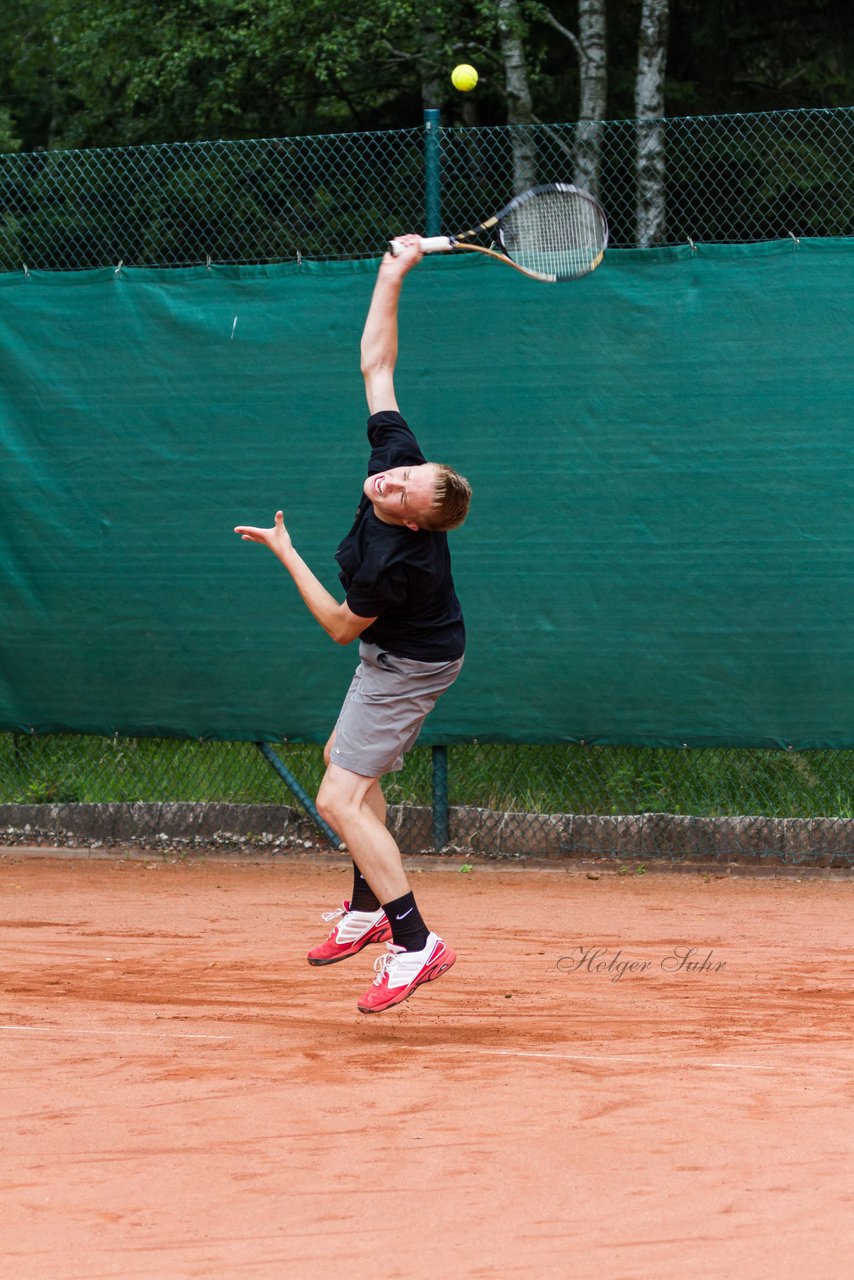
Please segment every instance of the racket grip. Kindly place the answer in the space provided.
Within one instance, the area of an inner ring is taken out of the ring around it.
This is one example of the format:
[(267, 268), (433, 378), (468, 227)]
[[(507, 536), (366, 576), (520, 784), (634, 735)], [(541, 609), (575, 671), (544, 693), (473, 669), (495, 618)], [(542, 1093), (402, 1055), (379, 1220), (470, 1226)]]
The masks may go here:
[[(421, 238), (421, 249), (426, 254), (451, 250), (456, 247), (455, 241), (451, 237), (443, 236)], [(393, 257), (398, 257), (403, 248), (399, 241), (391, 240), (389, 244), (389, 251)]]

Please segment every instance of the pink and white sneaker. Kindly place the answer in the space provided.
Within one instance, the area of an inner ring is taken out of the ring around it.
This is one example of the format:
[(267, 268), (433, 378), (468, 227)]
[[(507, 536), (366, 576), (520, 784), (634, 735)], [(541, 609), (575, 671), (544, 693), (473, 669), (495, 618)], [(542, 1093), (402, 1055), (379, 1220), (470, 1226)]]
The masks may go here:
[(374, 943), (388, 942), (393, 935), (383, 908), (371, 913), (350, 910), (350, 903), (345, 901), (341, 908), (323, 915), (323, 919), (328, 922), (337, 921), (326, 941), (311, 950), (307, 957), (309, 963), (316, 966), (334, 963), (356, 954), (369, 944)]
[(357, 1003), (358, 1009), (365, 1014), (381, 1012), (407, 999), (420, 984), (437, 979), (455, 963), (456, 953), (440, 938), (431, 931), (424, 949), (416, 952), (407, 951), (392, 943), (388, 943), (386, 954), (378, 958), (375, 964), (377, 975), (371, 987)]

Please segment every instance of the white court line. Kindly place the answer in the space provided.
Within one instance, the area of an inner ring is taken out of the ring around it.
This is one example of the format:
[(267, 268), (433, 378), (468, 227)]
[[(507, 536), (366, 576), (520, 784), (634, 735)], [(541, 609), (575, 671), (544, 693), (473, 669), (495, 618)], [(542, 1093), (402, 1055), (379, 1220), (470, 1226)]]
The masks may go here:
[(118, 1030), (113, 1029), (69, 1028), (57, 1026), (35, 1026), (15, 1024), (0, 1024), (0, 1031), (39, 1033), (66, 1037), (85, 1036), (132, 1036), (162, 1039), (227, 1041), (233, 1038), (229, 1036), (195, 1033), (146, 1032), (130, 1028)]
[[(591, 1062), (596, 1063), (613, 1061), (640, 1064), (659, 1069), (662, 1065), (660, 1059), (635, 1055), (625, 1055), (553, 1053), (537, 1051), (488, 1049), (482, 1047), (481, 1052), (495, 1056), (518, 1057)], [(794, 1067), (753, 1063), (741, 1063), (710, 1061), (698, 1059), (678, 1064), (687, 1069), (697, 1067), (772, 1072), (803, 1072), (808, 1067)]]
[[(0, 1024), (0, 1032), (20, 1032), (52, 1035), (71, 1038), (79, 1036), (135, 1037), (182, 1040), (233, 1041), (233, 1036), (198, 1033), (147, 1032), (130, 1028), (124, 1029), (65, 1028), (57, 1026), (39, 1026), (15, 1024)], [(485, 1055), (513, 1058), (526, 1058), (594, 1063), (622, 1062), (658, 1069), (662, 1065), (659, 1058), (640, 1055), (586, 1054), (504, 1049), (492, 1049), (481, 1047), (480, 1052)], [(697, 1059), (678, 1062), (679, 1069), (703, 1068), (801, 1074), (818, 1066), (850, 1073), (853, 1068), (834, 1063), (820, 1063), (816, 1060), (801, 1067), (761, 1063), (743, 1063)], [(436, 1053), (435, 1047), (410, 1045), (409, 1050)], [(460, 1046), (459, 1051), (471, 1057), (471, 1048)]]

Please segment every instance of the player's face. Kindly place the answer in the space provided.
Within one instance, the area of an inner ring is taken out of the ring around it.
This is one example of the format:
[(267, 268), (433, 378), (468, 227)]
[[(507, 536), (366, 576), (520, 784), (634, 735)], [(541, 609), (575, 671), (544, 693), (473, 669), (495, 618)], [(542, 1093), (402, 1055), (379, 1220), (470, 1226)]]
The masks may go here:
[(397, 467), (368, 477), (364, 486), (364, 492), (373, 505), (376, 515), (386, 523), (419, 526), (420, 516), (426, 516), (432, 507), (436, 478), (436, 467), (429, 463)]

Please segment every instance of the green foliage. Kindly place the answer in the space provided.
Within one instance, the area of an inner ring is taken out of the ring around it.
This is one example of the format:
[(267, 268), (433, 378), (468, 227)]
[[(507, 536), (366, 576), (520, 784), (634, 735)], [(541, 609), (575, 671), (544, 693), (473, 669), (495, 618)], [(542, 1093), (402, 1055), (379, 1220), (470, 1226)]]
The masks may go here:
[[(446, 104), (459, 96), (450, 86), (449, 71), (460, 58), (460, 31), (487, 41), (494, 22), (460, 0), (437, 0), (419, 5), (407, 0), (386, 0), (340, 7), (323, 0), (175, 0), (167, 7), (154, 6), (147, 0), (43, 0), (35, 5), (9, 0), (9, 15), (0, 35), (0, 50), (12, 113), (27, 148), (121, 145), (153, 141), (273, 136), (363, 128), (397, 127), (416, 122), (430, 86), (440, 85)], [(23, 48), (18, 62), (7, 55)]]
[(4, 107), (0, 111), (0, 153), (5, 154), (18, 151), (21, 146), (21, 138), (16, 135), (9, 109)]
[[(347, 6), (324, 0), (172, 0), (168, 6), (145, 0), (5, 0), (0, 38), (0, 150), (123, 145), (155, 141), (284, 136), (320, 132), (391, 128), (417, 124), (424, 104), (440, 107), (446, 122), (499, 123), (507, 119), (496, 0), (352, 0)], [(668, 68), (667, 114), (705, 114), (796, 106), (848, 104), (854, 97), (854, 48), (848, 0), (732, 1), (672, 0)], [(520, 0), (513, 20), (522, 36), (536, 115), (542, 120), (575, 120), (578, 97), (578, 57), (571, 43), (545, 22), (542, 0)], [(639, 5), (608, 4), (609, 117), (631, 117)], [(450, 86), (450, 70), (459, 61), (471, 61), (482, 74), (476, 94), (462, 96)], [(576, 0), (552, 0), (547, 9), (571, 32), (577, 24)]]
[(808, 5), (802, 0), (722, 0), (711, 6), (704, 0), (680, 0), (672, 6), (671, 41), (667, 68), (671, 77), (667, 113), (756, 111), (791, 107), (851, 105), (854, 88), (854, 37), (849, 0), (815, 0)]

